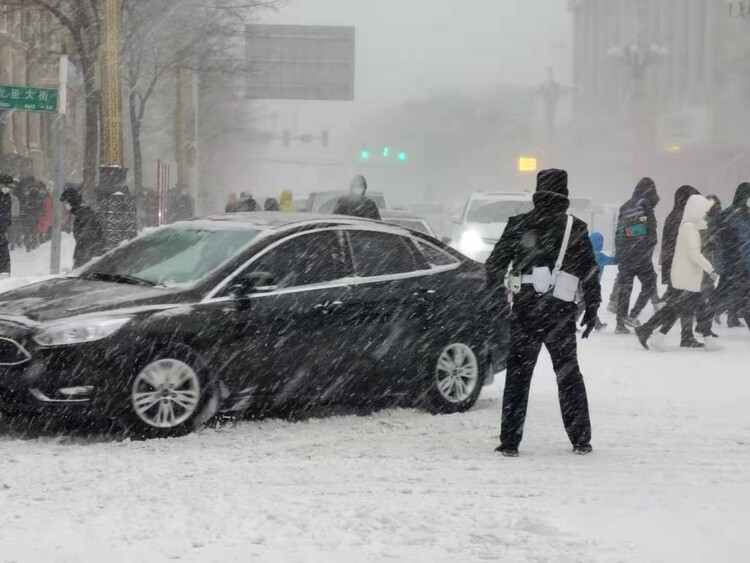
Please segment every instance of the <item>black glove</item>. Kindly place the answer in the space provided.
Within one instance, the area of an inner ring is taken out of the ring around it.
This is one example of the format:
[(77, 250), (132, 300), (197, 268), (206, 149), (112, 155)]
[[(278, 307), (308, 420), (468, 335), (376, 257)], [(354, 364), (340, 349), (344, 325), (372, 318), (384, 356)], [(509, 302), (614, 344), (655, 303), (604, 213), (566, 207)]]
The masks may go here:
[(598, 307), (596, 308), (587, 308), (582, 321), (581, 327), (585, 329), (582, 335), (582, 339), (587, 339), (591, 334), (594, 330), (597, 324), (598, 320)]

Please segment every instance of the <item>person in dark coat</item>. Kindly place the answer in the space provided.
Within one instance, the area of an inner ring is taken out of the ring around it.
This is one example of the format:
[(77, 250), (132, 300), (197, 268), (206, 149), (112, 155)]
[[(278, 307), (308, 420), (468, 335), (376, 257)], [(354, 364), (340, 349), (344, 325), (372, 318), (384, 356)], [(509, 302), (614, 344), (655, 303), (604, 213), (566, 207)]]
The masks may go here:
[[(617, 282), (619, 287), (616, 334), (630, 334), (626, 325), (638, 326), (637, 318), (648, 303), (658, 294), (656, 273), (653, 263), (653, 254), (658, 241), (657, 222), (654, 211), (660, 200), (654, 181), (650, 178), (643, 178), (638, 182), (631, 199), (620, 208), (615, 241), (619, 270)], [(636, 277), (640, 280), (642, 289), (633, 310), (629, 312), (633, 284)]]
[(9, 243), (9, 239), (8, 235), (12, 224), (12, 207), (13, 207), (11, 195), (14, 180), (12, 176), (3, 173), (0, 177), (0, 274), (5, 275), (9, 275), (11, 271), (11, 264)]
[(171, 224), (176, 222), (189, 220), (195, 218), (195, 212), (193, 199), (188, 190), (183, 186), (178, 186), (171, 190), (168, 195), (167, 212), (167, 223)]
[[(542, 345), (549, 351), (557, 377), (563, 421), (575, 453), (584, 454), (591, 452), (591, 428), (586, 390), (577, 357), (576, 327), (577, 303), (560, 300), (550, 292), (540, 293), (522, 278), (515, 292), (511, 320), (511, 340), (503, 402), (501, 444), (496, 450), (506, 456), (516, 457), (522, 437), (532, 376)], [(540, 171), (537, 180), (537, 190), (533, 197), (534, 208), (531, 212), (510, 218), (503, 235), (485, 264), (490, 291), (504, 297), (504, 280), (509, 267), (513, 276), (528, 276), (538, 267), (554, 268), (563, 242), (570, 202), (568, 198), (567, 171), (551, 169)], [(585, 223), (574, 217), (570, 239), (561, 270), (579, 278), (585, 300), (584, 331), (583, 338), (587, 338), (596, 327), (602, 292), (598, 278), (599, 269)]]
[(75, 186), (68, 184), (61, 195), (60, 200), (74, 217), (73, 233), (76, 244), (74, 252), (74, 269), (87, 263), (94, 258), (104, 253), (104, 236), (102, 224), (93, 209), (84, 203), (80, 192)]
[(739, 319), (743, 319), (750, 329), (750, 183), (743, 183), (737, 188), (732, 205), (721, 213), (718, 224), (717, 235), (720, 250), (719, 260), (721, 278), (716, 296), (717, 302), (717, 310), (726, 310), (730, 311), (728, 327), (735, 328), (743, 326)]
[(271, 212), (280, 211), (280, 207), (278, 201), (274, 198), (267, 198), (264, 203), (264, 211)]
[(359, 175), (354, 177), (350, 185), (350, 195), (342, 197), (338, 200), (332, 214), (357, 217), (381, 221), (381, 217), (377, 206), (374, 201), (366, 197), (367, 185), (366, 179), (363, 176)]
[(35, 178), (29, 176), (21, 179), (18, 183), (16, 194), (19, 199), (21, 218), (21, 231), (24, 245), (28, 253), (38, 247), (37, 225), (39, 213), (39, 208), (37, 192), (37, 184)]
[[(683, 219), (685, 208), (691, 196), (701, 194), (694, 186), (683, 185), (675, 192), (674, 201), (674, 207), (666, 219), (663, 231), (660, 260), (662, 282), (668, 289), (664, 296), (664, 302), (668, 303), (673, 301), (677, 293), (672, 286), (671, 279), (671, 272), (679, 230)], [(685, 307), (680, 315), (681, 329), (681, 347), (688, 348), (699, 348), (704, 346), (696, 340), (693, 330), (693, 324), (696, 312)]]
[(255, 212), (258, 208), (258, 204), (251, 194), (246, 192), (242, 192), (239, 200), (234, 203), (228, 205), (226, 211), (231, 213), (244, 212)]

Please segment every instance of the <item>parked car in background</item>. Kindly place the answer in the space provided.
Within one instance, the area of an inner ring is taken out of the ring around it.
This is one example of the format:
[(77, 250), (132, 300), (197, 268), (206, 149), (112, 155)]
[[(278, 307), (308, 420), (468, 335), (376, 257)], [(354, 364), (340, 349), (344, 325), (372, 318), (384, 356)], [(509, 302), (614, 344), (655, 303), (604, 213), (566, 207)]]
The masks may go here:
[(454, 220), (453, 233), (448, 241), (450, 245), (468, 257), (481, 262), (486, 261), (505, 229), (510, 218), (521, 213), (525, 213), (533, 209), (532, 195), (528, 193), (490, 193), (476, 192), (470, 196), (461, 215)]
[(381, 218), (383, 222), (419, 232), (430, 236), (436, 239), (436, 235), (429, 223), (424, 219), (410, 212), (391, 210), (381, 210)]
[[(307, 211), (311, 213), (322, 214), (328, 214), (332, 213), (339, 198), (350, 195), (349, 191), (328, 191), (324, 192), (312, 192), (309, 196), (307, 204)], [(379, 210), (389, 209), (386, 200), (382, 193), (368, 190), (366, 195), (370, 199), (374, 201)]]
[(169, 436), (189, 432), (217, 413), (258, 414), (278, 405), (305, 406), (341, 402), (367, 405), (384, 400), (423, 406), (433, 412), (461, 412), (473, 407), (483, 385), (492, 380), (491, 366), (503, 366), (507, 352), (507, 314), (498, 314), (496, 296), (487, 293), (483, 267), (426, 235), (378, 222), (335, 216), (312, 216), (281, 212), (235, 214), (174, 224), (150, 231), (82, 268), (76, 275), (48, 280), (0, 295), (0, 410), (7, 416), (22, 412), (73, 417), (119, 419), (137, 436)]

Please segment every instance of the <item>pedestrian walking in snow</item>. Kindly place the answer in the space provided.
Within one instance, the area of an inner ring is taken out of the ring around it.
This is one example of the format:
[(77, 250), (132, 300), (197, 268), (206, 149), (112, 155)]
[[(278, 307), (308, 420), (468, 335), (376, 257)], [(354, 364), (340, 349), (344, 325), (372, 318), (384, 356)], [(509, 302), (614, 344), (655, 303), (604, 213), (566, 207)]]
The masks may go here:
[(298, 210), (294, 203), (294, 199), (292, 190), (286, 189), (281, 192), (279, 210), (285, 212), (297, 212)]
[(9, 276), (11, 271), (11, 263), (9, 243), (9, 233), (12, 223), (12, 208), (13, 206), (11, 196), (14, 179), (9, 175), (3, 173), (0, 177), (0, 275), (5, 276)]
[[(617, 261), (616, 258), (608, 255), (604, 252), (604, 237), (600, 232), (595, 232), (591, 234), (590, 238), (594, 251), (597, 264), (599, 270), (598, 277), (600, 284), (604, 273), (604, 267), (617, 265)], [(599, 331), (606, 329), (607, 325), (603, 323), (597, 318), (596, 330)], [(585, 312), (585, 301), (581, 301), (579, 304), (579, 316)]]
[(264, 211), (273, 212), (280, 211), (279, 202), (274, 198), (267, 198), (264, 203)]
[[(618, 260), (619, 272), (617, 281), (619, 289), (616, 334), (630, 334), (627, 325), (638, 326), (637, 319), (647, 304), (658, 294), (656, 273), (653, 263), (653, 254), (658, 241), (657, 224), (654, 211), (660, 200), (653, 179), (643, 178), (638, 182), (631, 199), (620, 208), (616, 233), (616, 255)], [(633, 310), (629, 312), (634, 280), (637, 276), (642, 288)]]
[[(698, 307), (705, 273), (716, 283), (718, 274), (712, 264), (702, 253), (701, 231), (707, 229), (707, 214), (714, 203), (700, 195), (692, 195), (687, 202), (678, 234), (670, 270), (671, 291), (666, 301), (666, 306), (655, 314), (650, 320), (635, 330), (642, 347), (665, 351), (665, 338), (680, 316), (687, 311), (693, 312)], [(705, 348), (713, 350), (720, 348), (717, 340), (710, 332), (703, 330)], [(654, 335), (657, 329), (662, 330)]]
[(350, 195), (342, 197), (339, 199), (333, 211), (333, 214), (350, 216), (378, 220), (382, 220), (376, 203), (372, 200), (366, 197), (367, 185), (366, 179), (363, 176), (359, 175), (354, 177), (350, 185)]
[(94, 210), (84, 203), (78, 188), (68, 183), (61, 195), (60, 200), (74, 217), (73, 232), (75, 241), (74, 260), (74, 269), (87, 263), (94, 258), (104, 253), (104, 235), (102, 225)]
[(733, 204), (721, 213), (718, 224), (717, 237), (719, 242), (721, 270), (722, 275), (716, 297), (717, 307), (729, 311), (729, 327), (733, 328), (742, 327), (740, 319), (744, 319), (750, 329), (750, 183), (743, 183), (737, 188)]
[[(692, 196), (700, 193), (695, 187), (683, 184), (675, 193), (674, 200), (674, 207), (666, 219), (663, 231), (660, 259), (662, 279), (662, 283), (667, 286), (667, 291), (664, 296), (665, 303), (675, 300), (679, 292), (673, 288), (671, 278), (671, 271), (677, 243), (678, 236), (687, 203)], [(681, 348), (700, 348), (704, 345), (697, 341), (694, 335), (693, 326), (696, 312), (694, 308), (683, 307), (680, 317), (681, 327)]]
[(575, 453), (584, 454), (591, 452), (591, 428), (586, 390), (577, 357), (576, 327), (577, 309), (574, 295), (581, 284), (586, 305), (583, 338), (587, 338), (595, 328), (601, 297), (597, 263), (585, 223), (567, 213), (570, 204), (567, 171), (551, 169), (540, 171), (537, 180), (537, 190), (533, 197), (534, 209), (528, 213), (512, 217), (486, 264), (489, 287), (499, 296), (504, 296), (504, 280), (509, 268), (511, 272), (511, 290), (514, 294), (511, 325), (511, 340), (503, 402), (501, 444), (496, 450), (506, 456), (517, 456), (523, 433), (532, 376), (542, 345), (549, 351), (557, 377), (560, 404), (565, 427)]

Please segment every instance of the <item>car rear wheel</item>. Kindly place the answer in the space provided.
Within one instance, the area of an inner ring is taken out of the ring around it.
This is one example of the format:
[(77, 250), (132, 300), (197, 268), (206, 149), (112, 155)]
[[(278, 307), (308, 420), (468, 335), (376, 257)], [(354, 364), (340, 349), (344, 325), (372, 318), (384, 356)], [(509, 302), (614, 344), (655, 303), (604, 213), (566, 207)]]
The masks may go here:
[(204, 363), (198, 355), (177, 349), (163, 352), (145, 362), (132, 379), (129, 386), (129, 432), (136, 437), (148, 438), (153, 437), (168, 437), (188, 434), (199, 427), (215, 414), (218, 404), (218, 394), (210, 380)]
[(448, 344), (433, 357), (427, 391), (427, 407), (431, 412), (440, 413), (447, 413), (464, 412), (470, 409), (475, 403), (481, 391), (486, 371), (486, 360), (478, 350), (467, 344), (459, 341)]

